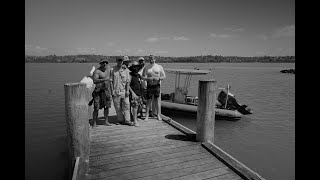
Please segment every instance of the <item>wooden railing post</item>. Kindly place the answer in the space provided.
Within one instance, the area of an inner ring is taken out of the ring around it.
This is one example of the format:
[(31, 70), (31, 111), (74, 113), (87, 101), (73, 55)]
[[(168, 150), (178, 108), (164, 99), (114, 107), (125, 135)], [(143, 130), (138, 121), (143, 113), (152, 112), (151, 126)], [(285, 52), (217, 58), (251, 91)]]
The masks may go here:
[(214, 142), (214, 138), (215, 116), (215, 106), (216, 98), (217, 82), (213, 79), (209, 80), (199, 80), (198, 93), (198, 98), (197, 117), (196, 140), (200, 142), (204, 142), (208, 141), (213, 143)]
[(85, 84), (81, 83), (68, 83), (64, 85), (65, 95), (65, 109), (67, 129), (67, 136), (69, 155), (69, 166), (70, 172), (69, 170), (70, 177), (72, 174), (72, 170), (77, 157), (80, 157), (79, 168), (79, 175), (82, 176), (86, 174), (88, 170), (89, 154), (90, 143), (89, 134), (89, 108), (88, 103), (91, 96), (90, 93), (90, 89), (87, 88)]

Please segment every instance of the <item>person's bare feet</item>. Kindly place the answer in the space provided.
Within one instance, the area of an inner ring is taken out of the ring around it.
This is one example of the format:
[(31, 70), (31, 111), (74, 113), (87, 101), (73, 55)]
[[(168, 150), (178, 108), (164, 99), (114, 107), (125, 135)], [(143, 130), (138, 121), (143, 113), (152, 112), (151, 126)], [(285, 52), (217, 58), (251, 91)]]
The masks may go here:
[(97, 126), (97, 124), (95, 122), (92, 127), (92, 128), (96, 128)]
[(162, 121), (162, 119), (159, 114), (157, 117), (157, 120)]
[(102, 125), (107, 126), (113, 126), (108, 122), (106, 122)]
[(133, 126), (137, 127), (141, 127), (140, 126), (137, 122), (133, 124), (135, 125)]
[(149, 116), (146, 116), (144, 120), (147, 121), (148, 121)]

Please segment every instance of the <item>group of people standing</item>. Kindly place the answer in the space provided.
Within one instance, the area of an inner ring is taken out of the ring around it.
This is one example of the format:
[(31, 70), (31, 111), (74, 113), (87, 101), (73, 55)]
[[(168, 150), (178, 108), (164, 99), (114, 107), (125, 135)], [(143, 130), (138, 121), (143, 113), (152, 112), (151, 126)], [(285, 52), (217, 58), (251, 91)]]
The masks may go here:
[(161, 104), (158, 98), (161, 96), (160, 91), (161, 80), (165, 80), (166, 76), (163, 67), (156, 63), (155, 56), (151, 55), (147, 59), (151, 62), (146, 65), (143, 57), (138, 57), (138, 62), (135, 60), (130, 60), (128, 56), (125, 56), (116, 60), (116, 66), (110, 68), (108, 60), (104, 59), (100, 60), (100, 67), (95, 70), (92, 77), (95, 88), (92, 94), (94, 107), (93, 116), (93, 127), (96, 127), (99, 109), (104, 109), (104, 114), (105, 120), (104, 125), (111, 126), (111, 125), (108, 119), (110, 105), (112, 100), (117, 116), (117, 124), (122, 124), (132, 126), (140, 126), (138, 122), (138, 114), (143, 115), (142, 110), (145, 105), (146, 106), (145, 117), (146, 122), (153, 113), (150, 113), (152, 105), (155, 107), (153, 112), (156, 111), (156, 116), (158, 120), (161, 120), (160, 114)]

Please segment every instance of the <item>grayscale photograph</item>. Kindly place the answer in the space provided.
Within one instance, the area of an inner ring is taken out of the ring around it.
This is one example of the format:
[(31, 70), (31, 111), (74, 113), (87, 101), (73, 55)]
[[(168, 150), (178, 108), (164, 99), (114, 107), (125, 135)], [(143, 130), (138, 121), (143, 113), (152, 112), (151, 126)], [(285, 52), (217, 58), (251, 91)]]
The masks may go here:
[(209, 180), (295, 180), (295, 0), (25, 0), (25, 180), (34, 180)]

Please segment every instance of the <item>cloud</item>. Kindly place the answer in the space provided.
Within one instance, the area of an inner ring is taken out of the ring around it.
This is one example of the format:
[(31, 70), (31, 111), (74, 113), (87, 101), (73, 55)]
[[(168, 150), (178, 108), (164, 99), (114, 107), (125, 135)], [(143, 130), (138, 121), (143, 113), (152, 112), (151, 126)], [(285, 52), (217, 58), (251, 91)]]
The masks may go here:
[(266, 34), (262, 34), (257, 36), (259, 37), (257, 38), (264, 40), (270, 39), (269, 38)]
[(152, 42), (150, 43), (154, 42), (158, 42), (160, 39), (156, 37), (151, 37), (146, 40), (144, 41), (148, 42)]
[(106, 46), (111, 47), (115, 45), (113, 42), (108, 42), (106, 45)]
[(212, 33), (211, 32), (210, 37), (217, 38), (227, 38), (231, 37), (231, 35), (225, 34), (218, 34)]
[(279, 28), (278, 28), (274, 30), (270, 33), (266, 33), (258, 35), (258, 38), (264, 40), (272, 39), (276, 39), (286, 37), (294, 37), (295, 35), (295, 25), (290, 25), (288, 26), (283, 27)]
[(244, 28), (234, 28), (228, 27), (230, 28), (224, 28), (224, 30), (226, 30), (234, 32), (240, 32), (244, 31)]
[(191, 40), (189, 38), (182, 36), (178, 37), (176, 36), (172, 38), (174, 39), (172, 40)]
[(30, 44), (25, 44), (25, 53), (29, 54), (40, 55), (45, 55), (49, 53), (51, 53), (48, 48), (37, 46), (39, 45), (35, 46), (34, 46)]
[(94, 48), (76, 48), (76, 52), (80, 54), (95, 54), (96, 53), (96, 49)]
[(25, 44), (25, 50), (29, 49), (33, 47), (33, 45), (27, 44)]
[(115, 50), (115, 52), (120, 53), (122, 53), (122, 50)]
[(168, 52), (169, 51), (159, 50), (154, 52), (156, 53), (154, 54), (167, 54)]
[(43, 50), (49, 50), (47, 48), (39, 47), (41, 46), (36, 46), (35, 49), (38, 50), (42, 51)]
[(169, 39), (178, 40), (189, 40), (189, 39), (183, 36), (179, 37), (176, 37), (176, 36), (172, 38), (170, 37), (151, 37), (146, 39), (145, 41), (148, 42), (152, 43), (157, 42), (159, 42), (161, 40), (171, 40)]
[(266, 53), (262, 51), (258, 51), (257, 53), (256, 51), (256, 54), (261, 56), (266, 55)]
[(288, 25), (290, 26), (286, 26), (281, 28), (276, 29), (272, 34), (271, 37), (277, 38), (284, 37), (291, 37), (295, 36), (295, 25)]

